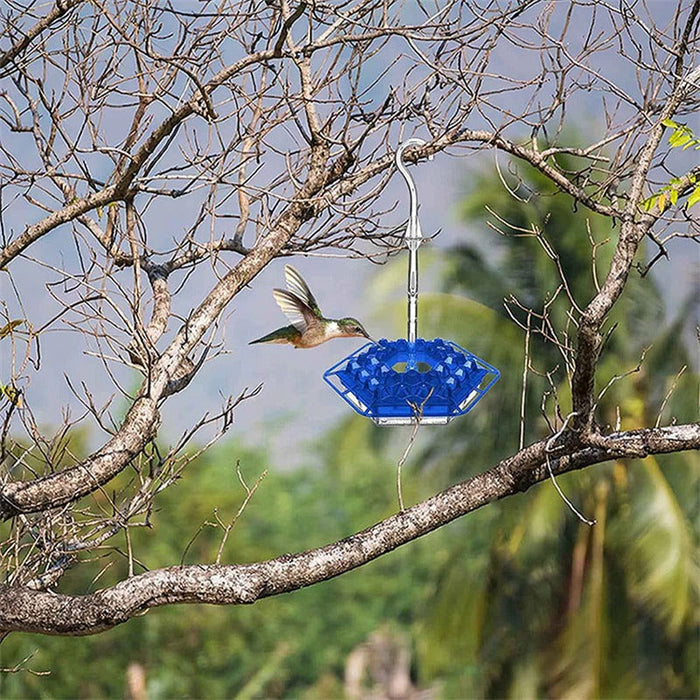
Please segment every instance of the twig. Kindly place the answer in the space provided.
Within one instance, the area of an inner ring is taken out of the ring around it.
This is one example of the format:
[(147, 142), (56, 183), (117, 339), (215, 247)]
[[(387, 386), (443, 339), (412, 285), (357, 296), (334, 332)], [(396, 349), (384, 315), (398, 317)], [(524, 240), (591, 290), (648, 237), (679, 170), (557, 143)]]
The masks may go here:
[(420, 425), (425, 404), (429, 399), (433, 392), (432, 387), (423, 401), (418, 405), (412, 402), (408, 402), (414, 412), (415, 422), (410, 436), (404, 452), (397, 465), (397, 491), (399, 510), (401, 513), (405, 510), (403, 498), (401, 477), (402, 473), (402, 469), (405, 463), (415, 441)]
[(597, 522), (595, 519), (591, 520), (584, 517), (575, 507), (562, 491), (557, 482), (550, 463), (550, 453), (553, 448), (553, 444), (564, 432), (567, 428), (569, 420), (577, 415), (574, 411), (567, 416), (561, 429), (550, 438), (547, 443), (545, 449), (545, 455), (546, 465), (552, 482), (559, 495), (567, 505), (577, 516), (581, 521), (592, 527)]
[[(649, 346), (642, 349), (641, 355), (638, 364), (633, 368), (621, 374), (614, 375), (600, 392), (593, 406), (592, 411), (595, 412), (603, 397), (608, 390), (615, 382), (625, 378), (633, 374), (640, 372), (642, 364), (644, 363), (645, 357), (651, 346)], [(614, 330), (614, 328), (610, 331)]]
[[(180, 561), (180, 566), (183, 566), (187, 554), (192, 545), (205, 527), (216, 527), (218, 523), (214, 523), (207, 521), (203, 521), (200, 525), (198, 529), (191, 538), (183, 551)], [(215, 513), (216, 516), (216, 510)]]
[(12, 667), (6, 668), (0, 668), (0, 673), (11, 673), (26, 672), (36, 676), (47, 676), (51, 674), (51, 671), (37, 671), (28, 668), (24, 668), (24, 664), (28, 662), (33, 657), (35, 652), (32, 652), (21, 661)]
[(240, 460), (236, 461), (236, 471), (240, 482), (243, 486), (246, 492), (246, 496), (243, 502), (239, 508), (236, 514), (224, 528), (224, 533), (217, 554), (215, 562), (217, 565), (220, 564), (222, 553), (230, 533), (233, 528), (262, 481), (267, 475), (267, 470), (264, 470), (257, 479), (252, 488), (248, 487), (242, 475), (240, 468)]
[(527, 326), (525, 339), (524, 358), (524, 362), (522, 378), (520, 417), (520, 428), (519, 449), (522, 450), (524, 445), (525, 421), (525, 412), (526, 394), (527, 378), (529, 363), (529, 351), (531, 328), (531, 318), (532, 312), (529, 310), (527, 318)]
[(666, 406), (668, 401), (675, 390), (678, 382), (683, 374), (687, 368), (687, 365), (684, 365), (675, 377), (673, 382), (663, 401), (658, 414), (657, 419), (655, 423), (655, 428), (659, 428), (663, 412)]

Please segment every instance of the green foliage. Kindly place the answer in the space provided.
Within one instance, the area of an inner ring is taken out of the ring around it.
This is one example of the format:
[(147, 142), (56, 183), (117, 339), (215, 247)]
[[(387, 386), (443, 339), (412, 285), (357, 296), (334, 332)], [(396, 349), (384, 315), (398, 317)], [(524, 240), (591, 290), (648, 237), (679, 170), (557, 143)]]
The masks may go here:
[[(0, 645), (0, 667), (10, 667), (33, 652), (26, 666), (36, 671), (51, 670), (50, 676), (35, 676), (26, 672), (0, 675), (0, 697), (124, 697), (125, 671), (130, 662), (144, 665), (149, 698), (246, 696), (251, 697), (298, 697), (320, 684), (317, 697), (341, 694), (345, 659), (351, 650), (382, 625), (410, 631), (416, 612), (427, 605), (433, 588), (432, 572), (445, 549), (438, 534), (397, 551), (346, 576), (281, 597), (261, 601), (250, 607), (183, 606), (156, 610), (96, 637), (68, 639), (14, 633)], [(330, 442), (324, 469), (309, 468), (283, 474), (270, 470), (234, 528), (223, 553), (222, 563), (245, 563), (325, 544), (369, 525), (396, 510), (395, 464), (377, 459), (371, 448), (373, 425), (354, 420), (326, 437)], [(179, 563), (189, 541), (204, 526), (187, 550), (185, 562), (213, 563), (223, 532), (212, 525), (215, 507), (221, 520), (227, 523), (236, 513), (245, 495), (236, 475), (236, 460), (249, 484), (270, 464), (265, 453), (232, 442), (215, 449), (189, 466), (181, 480), (158, 497), (151, 528), (131, 529), (135, 558), (148, 569)], [(115, 556), (85, 563), (67, 574), (60, 587), (66, 590), (85, 592), (112, 584), (128, 575), (125, 558)], [(423, 486), (418, 495), (408, 483), (405, 496), (427, 496), (429, 487)], [(92, 578), (107, 565), (111, 565), (95, 584)], [(354, 454), (350, 447), (355, 444), (367, 446)]]
[[(630, 476), (635, 492), (624, 521), (626, 526), (618, 532), (614, 541), (624, 557), (629, 576), (628, 582), (631, 594), (636, 603), (650, 611), (670, 638), (677, 636), (687, 621), (693, 618), (700, 599), (700, 561), (695, 534), (688, 513), (669, 482), (658, 460), (649, 456)], [(673, 470), (676, 477), (690, 485), (699, 485), (700, 464), (686, 455), (665, 459), (668, 465), (666, 472)], [(697, 502), (694, 511), (697, 515)]]
[[(691, 172), (682, 178), (676, 177), (670, 179), (668, 183), (657, 192), (642, 203), (644, 210), (648, 212), (656, 206), (662, 212), (676, 204), (681, 193), (691, 187), (692, 189), (685, 204), (685, 208), (689, 209), (700, 200), (700, 176)], [(700, 149), (700, 140), (686, 124), (676, 122), (670, 119), (664, 119), (661, 124), (672, 130), (669, 136), (668, 142), (671, 147), (685, 150), (689, 148), (696, 150)]]
[(681, 147), (683, 151), (691, 147), (696, 150), (700, 149), (700, 139), (696, 137), (693, 132), (686, 124), (678, 123), (670, 119), (666, 119), (661, 122), (664, 126), (673, 130), (669, 137), (669, 144), (673, 147)]

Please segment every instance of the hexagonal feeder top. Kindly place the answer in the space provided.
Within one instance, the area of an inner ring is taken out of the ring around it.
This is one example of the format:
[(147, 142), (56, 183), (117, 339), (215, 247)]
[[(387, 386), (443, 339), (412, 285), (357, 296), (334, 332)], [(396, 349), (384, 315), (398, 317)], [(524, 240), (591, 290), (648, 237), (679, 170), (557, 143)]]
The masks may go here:
[(443, 424), (457, 416), (467, 414), (500, 377), (498, 370), (455, 343), (438, 338), (431, 340), (419, 338), (413, 344), (403, 339), (392, 341), (383, 339), (376, 343), (368, 343), (326, 371), (323, 378), (355, 410), (380, 425), (397, 425), (415, 423), (417, 419), (426, 424)]

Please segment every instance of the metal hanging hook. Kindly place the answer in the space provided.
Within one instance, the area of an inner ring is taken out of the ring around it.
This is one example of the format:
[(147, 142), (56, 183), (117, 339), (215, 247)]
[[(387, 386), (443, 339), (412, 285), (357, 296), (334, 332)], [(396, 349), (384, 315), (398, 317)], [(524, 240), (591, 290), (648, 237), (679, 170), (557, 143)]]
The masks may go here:
[(418, 217), (417, 210), (418, 198), (415, 183), (403, 160), (403, 154), (406, 148), (412, 146), (425, 145), (425, 141), (419, 138), (410, 138), (401, 144), (396, 151), (395, 158), (396, 164), (398, 169), (406, 181), (409, 191), (410, 199), (410, 214), (405, 237), (407, 245), (411, 250), (418, 248), (422, 238), (422, 234)]
[(407, 335), (409, 343), (415, 343), (417, 336), (418, 269), (417, 253), (422, 239), (422, 234), (418, 217), (418, 200), (416, 186), (403, 160), (403, 152), (408, 146), (425, 145), (425, 141), (418, 138), (409, 138), (398, 147), (395, 158), (397, 167), (407, 183), (410, 197), (410, 214), (405, 236), (406, 243), (409, 250), (409, 261), (407, 290), (408, 298), (408, 318)]

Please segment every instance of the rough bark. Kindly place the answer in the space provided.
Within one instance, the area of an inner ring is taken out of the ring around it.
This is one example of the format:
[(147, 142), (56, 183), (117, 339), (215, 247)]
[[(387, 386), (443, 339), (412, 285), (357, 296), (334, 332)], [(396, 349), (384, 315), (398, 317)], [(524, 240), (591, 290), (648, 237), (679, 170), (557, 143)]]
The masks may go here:
[(204, 603), (221, 605), (250, 604), (262, 598), (292, 591), (338, 576), (373, 560), (493, 501), (521, 492), (548, 478), (546, 459), (550, 450), (550, 465), (554, 474), (561, 474), (613, 459), (644, 456), (700, 448), (700, 423), (616, 433), (596, 440), (596, 445), (573, 448), (548, 447), (548, 440), (534, 443), (486, 471), (454, 486), (363, 531), (321, 548), (247, 565), (192, 565), (153, 570), (127, 579), (110, 588), (80, 596), (59, 594), (0, 585), (0, 629), (32, 631), (48, 634), (77, 635), (93, 634), (114, 627), (147, 610), (169, 604)]

